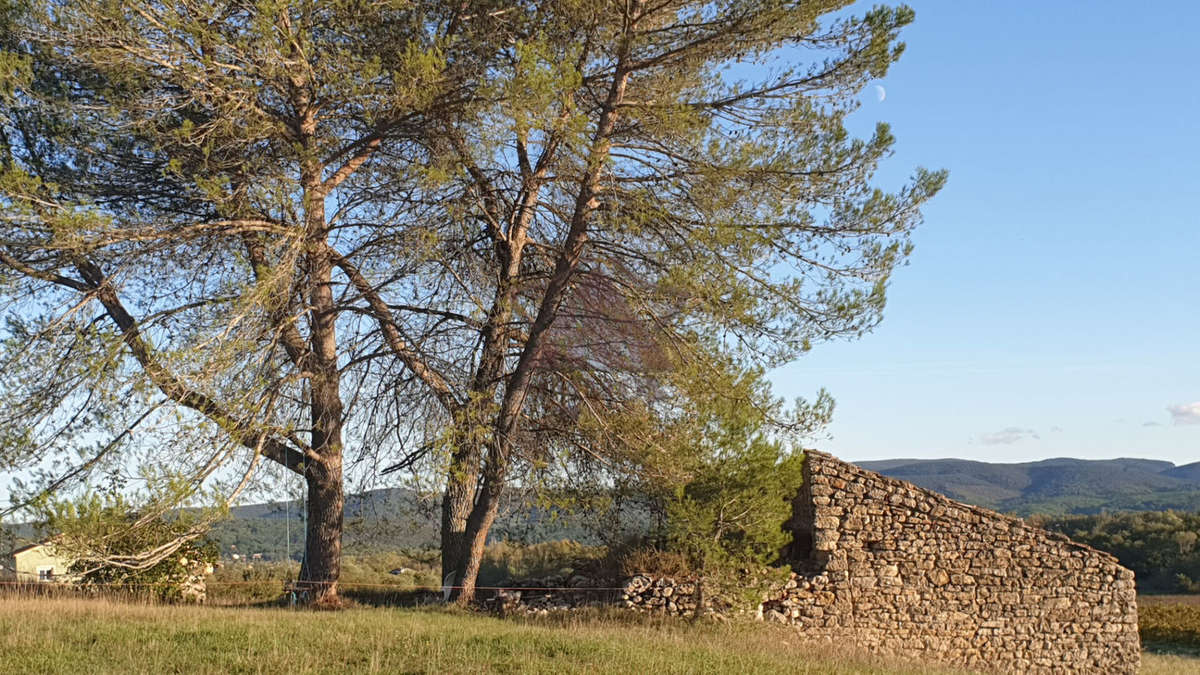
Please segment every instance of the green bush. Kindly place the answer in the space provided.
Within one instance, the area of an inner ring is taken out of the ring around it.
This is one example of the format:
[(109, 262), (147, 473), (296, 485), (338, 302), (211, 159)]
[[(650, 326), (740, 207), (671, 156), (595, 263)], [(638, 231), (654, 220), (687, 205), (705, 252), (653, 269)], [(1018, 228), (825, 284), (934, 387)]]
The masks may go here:
[(239, 562), (220, 564), (208, 582), (208, 599), (210, 603), (224, 605), (245, 605), (277, 602), (281, 600), (286, 582), (296, 578), (299, 570), (299, 563), (271, 561), (267, 562), (257, 561)]
[(765, 384), (758, 373), (747, 373), (735, 382), (749, 393), (739, 398), (713, 398), (696, 400), (694, 443), (686, 477), (665, 500), (666, 524), (666, 550), (682, 554), (696, 575), (700, 594), (706, 585), (739, 604), (755, 604), (765, 589), (789, 570), (769, 570), (792, 539), (784, 524), (791, 518), (792, 502), (802, 482), (803, 456), (769, 433), (770, 405)]
[[(47, 529), (60, 533), (54, 537), (54, 547), (59, 554), (74, 560), (69, 569), (83, 587), (110, 592), (116, 591), (133, 592), (168, 602), (184, 599), (184, 588), (191, 578), (203, 575), (206, 568), (217, 561), (217, 545), (205, 536), (194, 536), (200, 527), (183, 513), (169, 517), (143, 517), (119, 496), (107, 499), (92, 494), (73, 502), (62, 502), (51, 505), (47, 514)], [(178, 543), (166, 553), (147, 554)]]

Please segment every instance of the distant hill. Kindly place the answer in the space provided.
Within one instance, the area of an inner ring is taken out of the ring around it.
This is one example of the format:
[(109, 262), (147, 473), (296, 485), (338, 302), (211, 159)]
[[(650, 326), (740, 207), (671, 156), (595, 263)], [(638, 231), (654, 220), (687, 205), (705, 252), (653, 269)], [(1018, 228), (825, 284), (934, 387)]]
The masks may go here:
[(1164, 472), (1166, 474), (1176, 478), (1200, 482), (1200, 461), (1189, 464), (1172, 468)]
[[(1169, 509), (1200, 512), (1200, 462), (1180, 466), (1164, 461), (1140, 459), (1089, 460), (1062, 458), (1027, 463), (1005, 464), (956, 459), (896, 459), (859, 463), (865, 468), (940, 492), (960, 501), (1018, 515), (1084, 515), (1121, 511), (1159, 511)], [(401, 549), (420, 549), (436, 547), (439, 517), (437, 501), (405, 489), (389, 488), (347, 495), (344, 550), (354, 554)], [(232, 518), (217, 525), (212, 533), (224, 554), (262, 555), (263, 559), (301, 558), (304, 536), (301, 502), (295, 501), (243, 505), (232, 509)], [(598, 543), (595, 527), (585, 527), (578, 516), (563, 515), (530, 506), (516, 494), (500, 512), (491, 539), (530, 542), (571, 539), (585, 543)], [(0, 533), (0, 545), (36, 538), (30, 527), (6, 525)], [(628, 520), (636, 530), (647, 515), (635, 513)]]
[[(440, 501), (403, 488), (385, 488), (346, 495), (344, 513), (343, 550), (352, 555), (435, 548), (439, 544)], [(230, 509), (230, 518), (215, 524), (210, 535), (219, 545), (222, 556), (237, 554), (247, 557), (260, 556), (265, 560), (302, 559), (304, 543), (304, 504), (298, 500), (239, 505)], [(504, 500), (490, 534), (489, 540), (532, 543), (568, 539), (590, 545), (600, 543), (596, 525), (583, 523), (583, 516), (551, 510), (532, 504), (530, 496), (515, 490)], [(0, 554), (46, 536), (29, 523), (0, 524)], [(625, 511), (625, 525), (639, 532), (648, 516), (633, 505)]]
[[(940, 492), (957, 500), (1017, 515), (1082, 515), (1121, 511), (1200, 510), (1200, 462), (1179, 466), (1165, 461), (1141, 459), (1089, 460), (1061, 458), (1018, 464), (1005, 464), (957, 459), (897, 459), (861, 463), (862, 467)], [(348, 553), (437, 546), (438, 500), (421, 497), (404, 489), (382, 489), (347, 496), (345, 545)], [(233, 509), (233, 519), (219, 525), (214, 533), (225, 551), (260, 553), (266, 558), (299, 557), (304, 537), (299, 502), (246, 505)], [(594, 528), (585, 528), (577, 517), (563, 516), (527, 506), (518, 495), (503, 510), (492, 533), (492, 539), (533, 542), (568, 538), (587, 543), (597, 543)], [(285, 536), (284, 516), (292, 517), (290, 547)]]
[(861, 466), (947, 495), (957, 500), (1023, 516), (1034, 514), (1093, 514), (1105, 511), (1200, 510), (1200, 462), (1179, 466), (1166, 461), (1128, 458), (1105, 460), (1059, 458), (1035, 462), (1004, 464), (955, 459), (903, 459), (862, 462)]
[[(360, 554), (401, 549), (426, 549), (438, 546), (439, 500), (427, 498), (404, 488), (386, 488), (351, 494), (346, 496), (343, 546), (347, 553)], [(300, 560), (304, 539), (303, 504), (298, 501), (233, 506), (230, 519), (219, 523), (213, 529), (212, 536), (219, 543), (223, 556), (236, 552), (248, 556), (259, 554), (268, 561), (289, 557)], [(590, 544), (597, 543), (594, 528), (584, 527), (579, 518), (529, 505), (518, 492), (512, 492), (502, 507), (490, 535), (491, 540), (534, 542), (568, 539)]]

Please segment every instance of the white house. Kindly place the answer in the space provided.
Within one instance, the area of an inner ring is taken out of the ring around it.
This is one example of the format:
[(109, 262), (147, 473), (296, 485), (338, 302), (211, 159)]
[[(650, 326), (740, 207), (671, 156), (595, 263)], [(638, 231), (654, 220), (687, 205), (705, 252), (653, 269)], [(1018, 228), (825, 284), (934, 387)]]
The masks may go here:
[(61, 582), (69, 582), (74, 579), (69, 572), (72, 560), (57, 555), (52, 542), (41, 542), (23, 546), (12, 551), (0, 560), (0, 575), (6, 579), (22, 582), (40, 582), (44, 583)]

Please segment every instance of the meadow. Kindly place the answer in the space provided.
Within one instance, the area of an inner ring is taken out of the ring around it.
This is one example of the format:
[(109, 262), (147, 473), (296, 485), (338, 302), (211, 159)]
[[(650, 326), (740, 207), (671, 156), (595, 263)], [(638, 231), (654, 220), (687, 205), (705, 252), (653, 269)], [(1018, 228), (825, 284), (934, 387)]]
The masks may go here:
[[(10, 597), (0, 601), (0, 672), (47, 673), (137, 673), (186, 672), (209, 673), (516, 673), (585, 673), (608, 672), (677, 673), (947, 674), (961, 672), (859, 655), (841, 645), (804, 643), (794, 631), (780, 627), (745, 623), (690, 623), (612, 612), (583, 613), (538, 619), (497, 619), (485, 615), (442, 608), (354, 608), (339, 612), (315, 612), (266, 607), (205, 607), (120, 603), (104, 599)], [(1142, 671), (1150, 675), (1200, 673), (1200, 659), (1170, 653), (1147, 653)]]

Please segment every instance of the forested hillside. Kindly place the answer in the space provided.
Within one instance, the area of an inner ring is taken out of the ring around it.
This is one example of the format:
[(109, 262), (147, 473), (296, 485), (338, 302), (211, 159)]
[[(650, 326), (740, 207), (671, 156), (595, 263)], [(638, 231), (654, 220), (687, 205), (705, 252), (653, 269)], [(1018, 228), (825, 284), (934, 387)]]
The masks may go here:
[(1034, 517), (1033, 522), (1049, 529), (1063, 533), (1075, 540), (1113, 554), (1136, 574), (1139, 591), (1167, 593), (1200, 593), (1200, 513), (1168, 511), (1081, 516)]
[[(436, 548), (438, 543), (437, 522), (437, 503), (404, 488), (373, 490), (349, 496), (346, 503), (344, 545), (346, 552), (357, 555), (389, 551)], [(232, 518), (217, 525), (212, 533), (224, 556), (237, 552), (243, 555), (261, 554), (264, 559), (275, 560), (289, 556), (298, 560), (303, 549), (303, 507), (299, 501), (245, 505), (231, 509)], [(540, 542), (567, 539), (587, 543), (597, 543), (595, 529), (584, 527), (579, 516), (527, 504), (520, 493), (514, 493), (502, 510), (493, 529), (492, 541)]]
[(902, 459), (860, 463), (863, 467), (931, 489), (961, 501), (1021, 516), (1036, 514), (1096, 514), (1108, 511), (1200, 510), (1200, 462), (1179, 466), (1164, 461), (1141, 459), (1090, 460), (1058, 458), (1028, 463), (1002, 464), (956, 459), (922, 460)]
[[(943, 492), (957, 499), (995, 508), (998, 503), (1042, 526), (1114, 555), (1135, 572), (1142, 592), (1200, 592), (1200, 486), (1189, 488), (1189, 483), (1200, 471), (1200, 463), (1181, 466), (1147, 460), (1050, 460), (1035, 463), (1006, 465), (960, 460), (893, 460), (863, 463), (866, 467)], [(393, 488), (358, 493), (347, 498), (345, 550), (354, 555), (437, 547), (436, 504), (408, 490)], [(303, 549), (302, 505), (296, 501), (245, 505), (232, 509), (232, 518), (217, 525), (213, 532), (223, 556), (260, 554), (264, 560), (299, 559)], [(586, 516), (530, 506), (527, 496), (514, 495), (498, 519), (492, 540), (526, 543), (565, 540), (594, 544), (601, 540), (596, 527)], [(28, 525), (6, 526), (0, 541), (1, 550), (38, 536)], [(633, 513), (622, 519), (627, 524), (646, 523), (647, 515)], [(1163, 510), (1127, 511), (1132, 508), (1150, 508), (1163, 504)], [(1102, 511), (1109, 513), (1063, 513), (1071, 510)]]

